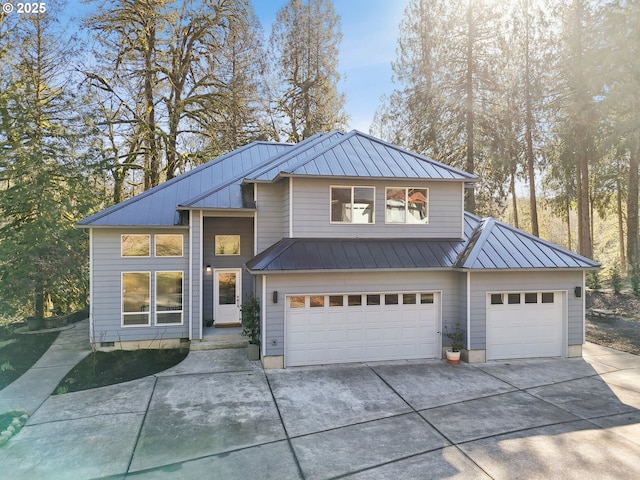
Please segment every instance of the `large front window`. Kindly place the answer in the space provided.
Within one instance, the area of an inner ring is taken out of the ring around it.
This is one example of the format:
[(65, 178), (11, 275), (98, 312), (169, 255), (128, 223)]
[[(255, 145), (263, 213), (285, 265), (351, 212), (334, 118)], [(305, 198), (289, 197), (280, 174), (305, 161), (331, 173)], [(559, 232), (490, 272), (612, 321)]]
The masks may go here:
[(122, 275), (122, 326), (145, 326), (150, 324), (150, 272), (124, 272)]
[(386, 223), (417, 224), (424, 224), (428, 223), (428, 189), (424, 188), (386, 188), (386, 211), (385, 215)]
[(375, 187), (339, 187), (333, 186), (331, 189), (331, 223), (338, 223), (361, 224), (370, 224), (374, 223), (375, 213), (374, 205), (375, 191)]
[(156, 295), (155, 299), (156, 305), (156, 324), (182, 324), (183, 302), (183, 275), (181, 271), (176, 272), (156, 272)]

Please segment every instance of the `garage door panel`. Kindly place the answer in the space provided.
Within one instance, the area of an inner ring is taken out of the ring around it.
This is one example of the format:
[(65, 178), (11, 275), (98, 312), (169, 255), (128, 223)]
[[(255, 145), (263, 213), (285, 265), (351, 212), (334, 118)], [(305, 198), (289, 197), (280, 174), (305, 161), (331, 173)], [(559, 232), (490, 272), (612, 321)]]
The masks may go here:
[[(288, 308), (286, 324), (286, 352), (285, 361), (287, 366), (318, 364), (418, 358), (439, 358), (439, 294), (434, 294), (434, 304), (419, 304), (366, 305), (367, 294), (363, 295), (364, 304), (360, 306), (351, 306), (345, 301), (343, 306), (330, 306), (325, 297), (325, 307), (310, 307), (310, 299), (306, 299), (304, 308)], [(379, 294), (371, 294), (374, 299)]]
[[(563, 330), (563, 313), (564, 297), (562, 292), (554, 292), (554, 303), (540, 303), (541, 295), (539, 294), (537, 303), (528, 303), (496, 305), (490, 303), (491, 294), (488, 295), (487, 306), (487, 359), (492, 360), (515, 358), (524, 358), (562, 356)], [(508, 295), (504, 294), (505, 300)]]

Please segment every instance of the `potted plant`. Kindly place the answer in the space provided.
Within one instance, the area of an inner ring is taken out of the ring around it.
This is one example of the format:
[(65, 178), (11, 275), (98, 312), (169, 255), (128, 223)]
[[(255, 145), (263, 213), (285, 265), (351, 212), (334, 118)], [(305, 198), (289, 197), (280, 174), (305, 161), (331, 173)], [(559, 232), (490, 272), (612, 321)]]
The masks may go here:
[(242, 322), (243, 329), (241, 335), (249, 337), (248, 354), (248, 360), (259, 360), (260, 356), (260, 308), (259, 299), (252, 294), (250, 294), (245, 300), (241, 308)]
[(460, 329), (459, 324), (455, 324), (457, 325), (453, 331), (449, 331), (445, 325), (445, 336), (449, 339), (450, 343), (450, 348), (446, 350), (447, 363), (456, 365), (459, 364), (461, 352), (464, 347), (463, 340), (464, 335), (464, 331)]

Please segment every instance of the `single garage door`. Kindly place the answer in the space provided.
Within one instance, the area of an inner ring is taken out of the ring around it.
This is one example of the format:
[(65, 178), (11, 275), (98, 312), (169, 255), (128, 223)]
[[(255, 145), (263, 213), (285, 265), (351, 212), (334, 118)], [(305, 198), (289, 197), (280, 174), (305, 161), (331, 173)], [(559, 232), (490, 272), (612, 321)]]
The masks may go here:
[(287, 296), (286, 305), (286, 340), (285, 364), (289, 366), (405, 359), (439, 358), (440, 293), (433, 293), (411, 292), (412, 293), (299, 295)]
[(489, 293), (487, 299), (487, 360), (519, 358), (544, 357), (562, 356), (563, 331), (564, 293), (557, 292), (531, 292)]

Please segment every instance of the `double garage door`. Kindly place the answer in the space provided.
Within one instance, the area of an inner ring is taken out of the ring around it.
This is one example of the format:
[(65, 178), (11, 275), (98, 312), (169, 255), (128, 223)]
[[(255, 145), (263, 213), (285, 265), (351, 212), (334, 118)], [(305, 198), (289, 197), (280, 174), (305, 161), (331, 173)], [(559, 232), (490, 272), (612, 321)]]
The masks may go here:
[(493, 360), (517, 358), (546, 357), (563, 356), (564, 293), (556, 291), (540, 291), (538, 292), (519, 292), (491, 293), (487, 295), (487, 360)]
[(439, 332), (440, 320), (440, 294), (436, 292), (411, 292), (407, 293), (378, 293), (294, 295), (286, 297), (286, 317), (285, 362), (287, 366), (407, 359), (439, 358), (440, 340)]

